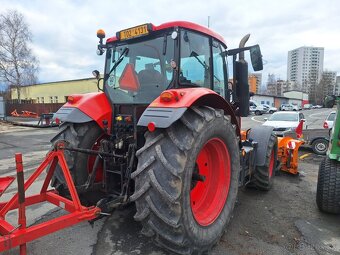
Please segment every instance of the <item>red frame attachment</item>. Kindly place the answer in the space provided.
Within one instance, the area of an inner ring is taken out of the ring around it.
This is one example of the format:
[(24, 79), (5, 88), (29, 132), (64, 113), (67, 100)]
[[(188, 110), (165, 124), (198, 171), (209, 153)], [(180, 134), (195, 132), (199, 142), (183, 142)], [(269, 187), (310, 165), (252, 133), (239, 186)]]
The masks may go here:
[[(46, 158), (25, 183), (23, 176), (22, 155), (17, 153), (15, 157), (16, 161), (18, 188), (18, 192), (7, 202), (0, 203), (0, 253), (20, 245), (20, 255), (26, 254), (26, 243), (41, 237), (84, 221), (95, 219), (100, 213), (100, 209), (94, 206), (88, 207), (82, 206), (68, 167), (63, 153), (64, 144), (59, 142), (53, 151), (49, 152)], [(25, 207), (43, 202), (49, 202), (63, 209), (69, 213), (42, 223), (26, 227)], [(70, 200), (61, 196), (54, 190), (47, 190), (47, 189), (58, 163), (64, 175), (71, 198)], [(25, 192), (49, 165), (48, 173), (39, 194), (31, 196), (25, 197)], [(7, 212), (18, 208), (19, 212), (18, 221), (18, 226), (11, 225), (6, 219)], [(10, 178), (0, 178), (0, 187), (4, 187), (4, 191), (9, 185), (9, 180), (14, 181)]]

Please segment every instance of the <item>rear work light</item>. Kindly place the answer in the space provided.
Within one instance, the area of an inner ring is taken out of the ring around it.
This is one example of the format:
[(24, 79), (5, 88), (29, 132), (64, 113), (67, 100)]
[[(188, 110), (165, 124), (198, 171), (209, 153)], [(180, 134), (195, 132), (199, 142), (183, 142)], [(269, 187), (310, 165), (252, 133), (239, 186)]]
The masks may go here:
[(177, 92), (175, 91), (165, 91), (161, 93), (160, 97), (160, 101), (163, 102), (167, 103), (171, 102), (175, 102), (179, 101), (179, 97)]

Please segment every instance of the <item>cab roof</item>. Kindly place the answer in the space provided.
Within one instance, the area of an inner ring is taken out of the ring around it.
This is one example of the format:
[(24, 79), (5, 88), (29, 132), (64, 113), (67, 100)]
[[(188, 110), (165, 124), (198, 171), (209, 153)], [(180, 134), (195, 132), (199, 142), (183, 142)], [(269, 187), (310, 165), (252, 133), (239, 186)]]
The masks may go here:
[[(188, 29), (199, 32), (212, 37), (216, 39), (222, 43), (226, 46), (226, 42), (222, 36), (206, 27), (190, 22), (186, 21), (172, 21), (174, 22), (170, 22), (164, 23), (158, 26), (156, 26), (152, 24), (151, 23), (153, 32), (154, 31), (158, 31), (163, 30), (170, 28), (179, 27)], [(113, 42), (118, 40), (116, 36), (115, 36), (108, 38), (106, 42), (108, 43)]]

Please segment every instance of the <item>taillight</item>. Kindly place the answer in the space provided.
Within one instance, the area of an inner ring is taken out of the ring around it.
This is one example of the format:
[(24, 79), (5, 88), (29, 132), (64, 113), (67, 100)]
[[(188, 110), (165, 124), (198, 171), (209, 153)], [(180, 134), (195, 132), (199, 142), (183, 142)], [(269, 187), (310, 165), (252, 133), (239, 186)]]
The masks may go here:
[(328, 123), (325, 121), (323, 125), (324, 128), (327, 129), (329, 128)]
[(167, 103), (170, 102), (175, 102), (179, 101), (179, 97), (177, 92), (175, 91), (165, 91), (161, 93), (160, 97), (160, 101), (163, 102)]
[(154, 122), (149, 122), (147, 126), (147, 127), (149, 131), (150, 132), (154, 132), (156, 128), (156, 126)]

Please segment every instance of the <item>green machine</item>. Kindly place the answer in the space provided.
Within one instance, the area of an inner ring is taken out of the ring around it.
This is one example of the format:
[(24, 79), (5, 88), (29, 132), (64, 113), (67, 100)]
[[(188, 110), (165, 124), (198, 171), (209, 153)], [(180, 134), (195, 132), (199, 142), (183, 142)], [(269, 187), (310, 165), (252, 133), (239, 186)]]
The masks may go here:
[(336, 117), (334, 121), (334, 125), (331, 131), (329, 147), (325, 159), (320, 163), (319, 170), (317, 188), (316, 199), (317, 205), (320, 210), (324, 212), (336, 214), (340, 214), (340, 100), (337, 103), (337, 112)]

